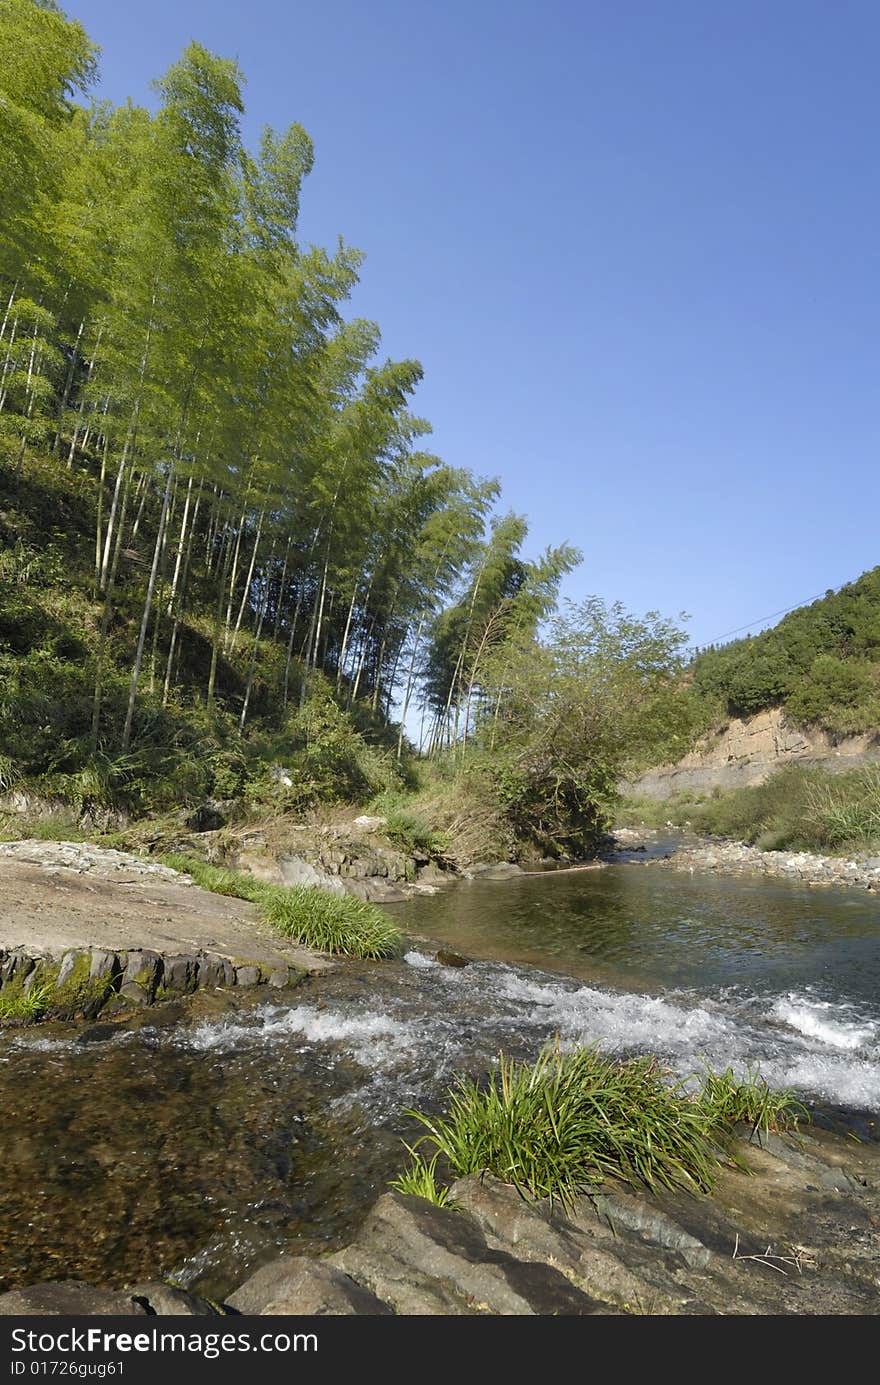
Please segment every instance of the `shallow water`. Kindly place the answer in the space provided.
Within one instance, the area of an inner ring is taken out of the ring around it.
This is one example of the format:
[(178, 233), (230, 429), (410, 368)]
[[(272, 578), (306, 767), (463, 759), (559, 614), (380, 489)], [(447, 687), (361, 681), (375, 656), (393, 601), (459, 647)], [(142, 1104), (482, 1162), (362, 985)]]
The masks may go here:
[[(82, 1035), (37, 1029), (0, 1035), (0, 1161), (0, 1286), (68, 1275), (113, 1284), (161, 1274), (220, 1297), (281, 1245), (312, 1249), (343, 1244), (406, 1156), (401, 1141), (417, 1131), (405, 1108), (438, 1105), (455, 1072), (483, 1072), (500, 1050), (526, 1057), (554, 1033), (565, 1043), (594, 1042), (619, 1053), (656, 1050), (681, 1077), (711, 1066), (759, 1067), (773, 1084), (795, 1086), (829, 1118), (836, 1112), (863, 1136), (872, 1134), (880, 1096), (880, 901), (865, 893), (807, 890), (780, 882), (686, 875), (629, 863), (594, 872), (462, 885), (438, 896), (415, 898), (394, 910), (414, 937), (404, 960), (381, 964), (349, 964), (304, 985), (286, 1005), (252, 1005), (185, 1024), (166, 1024), (158, 1012), (137, 1031), (102, 1025)], [(424, 935), (457, 947), (477, 960), (463, 970), (439, 966)]]

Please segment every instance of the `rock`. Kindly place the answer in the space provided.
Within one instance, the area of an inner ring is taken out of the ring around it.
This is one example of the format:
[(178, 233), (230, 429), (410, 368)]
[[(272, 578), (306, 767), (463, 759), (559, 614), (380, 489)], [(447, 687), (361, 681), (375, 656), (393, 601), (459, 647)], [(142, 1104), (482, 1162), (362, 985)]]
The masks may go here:
[(378, 904), (400, 902), (407, 898), (405, 891), (395, 884), (379, 878), (364, 878), (355, 880), (349, 879), (346, 883), (346, 892), (369, 902)]
[(512, 1187), (485, 1173), (479, 1178), (462, 1179), (452, 1185), (452, 1198), (477, 1220), (491, 1247), (504, 1249), (522, 1259), (554, 1264), (590, 1295), (632, 1310), (668, 1314), (691, 1311), (692, 1296), (676, 1281), (663, 1258), (642, 1247), (632, 1245), (610, 1232), (603, 1237), (604, 1229), (597, 1225), (585, 1230), (545, 1203), (526, 1200)]
[(176, 956), (169, 956), (164, 959), (164, 972), (163, 983), (167, 992), (171, 994), (187, 994), (197, 989), (199, 974), (199, 961), (194, 955), (185, 954)]
[(98, 1288), (78, 1280), (63, 1280), (46, 1282), (0, 1294), (0, 1316), (74, 1316), (78, 1317), (115, 1315), (124, 1316), (145, 1315), (146, 1309), (132, 1297), (131, 1292)]
[(259, 1269), (228, 1298), (228, 1305), (240, 1314), (308, 1316), (313, 1315), (388, 1315), (392, 1311), (389, 1306), (340, 1270), (323, 1260), (314, 1260), (298, 1256), (282, 1256)]
[(146, 1281), (130, 1287), (126, 1291), (149, 1315), (170, 1316), (200, 1316), (219, 1315), (219, 1310), (206, 1300), (181, 1288), (159, 1281)]
[(377, 1201), (353, 1245), (330, 1257), (330, 1262), (367, 1286), (399, 1313), (424, 1315), (492, 1313), (506, 1315), (584, 1315), (610, 1310), (574, 1286), (561, 1271), (550, 1265), (520, 1261), (502, 1251), (490, 1249), (475, 1219), (463, 1212), (435, 1206), (419, 1198), (389, 1192)]
[(377, 830), (386, 826), (388, 821), (386, 817), (380, 816), (361, 815), (353, 820), (353, 825), (364, 830)]
[(243, 850), (238, 853), (235, 863), (237, 869), (248, 872), (257, 879), (272, 884), (283, 884), (284, 880), (278, 862), (266, 853), (255, 850)]
[(111, 1039), (121, 1032), (123, 1028), (120, 1024), (102, 1023), (91, 1026), (80, 1033), (75, 1040), (77, 1044), (84, 1045), (105, 1042)]
[(144, 950), (129, 952), (120, 990), (120, 995), (133, 1004), (142, 1006), (151, 1004), (163, 975), (164, 966), (163, 959), (157, 952)]
[(218, 831), (228, 823), (228, 803), (210, 799), (197, 808), (184, 819), (186, 826), (193, 832), (200, 833)]
[(90, 955), (80, 951), (72, 950), (64, 953), (56, 982), (56, 988), (60, 990), (70, 983), (79, 970), (85, 967), (87, 975), (91, 965), (91, 959)]
[(200, 989), (215, 989), (235, 985), (235, 972), (232, 963), (226, 958), (211, 957), (200, 961), (199, 965), (198, 982)]
[(455, 968), (462, 968), (470, 965), (470, 959), (450, 949), (439, 949), (435, 955), (435, 960), (442, 965)]
[(262, 976), (260, 965), (248, 964), (244, 964), (235, 966), (235, 984), (243, 987), (261, 984)]
[(519, 865), (509, 862), (500, 862), (492, 864), (481, 863), (471, 867), (469, 873), (473, 877), (492, 880), (504, 880), (524, 873)]
[(93, 949), (91, 953), (91, 960), (89, 974), (89, 980), (93, 982), (106, 977), (112, 980), (122, 973), (123, 967), (119, 957), (116, 952)]
[(279, 869), (284, 883), (288, 885), (296, 885), (315, 886), (329, 889), (338, 894), (344, 893), (344, 887), (338, 878), (317, 869), (314, 865), (299, 857), (290, 856), (279, 860)]
[[(630, 1194), (600, 1194), (589, 1199), (592, 1206), (613, 1231), (619, 1225), (636, 1232), (652, 1244), (677, 1251), (691, 1267), (705, 1268), (712, 1259), (712, 1251), (664, 1212), (644, 1199)], [(575, 1225), (582, 1225), (581, 1217), (589, 1218), (591, 1212), (583, 1211)]]

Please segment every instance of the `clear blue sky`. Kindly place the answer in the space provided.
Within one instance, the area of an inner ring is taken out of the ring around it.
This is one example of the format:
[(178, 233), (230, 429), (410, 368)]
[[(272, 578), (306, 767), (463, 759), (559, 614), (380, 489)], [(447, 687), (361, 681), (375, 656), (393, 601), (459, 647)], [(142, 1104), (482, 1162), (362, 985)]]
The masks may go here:
[(247, 78), (247, 138), (298, 119), (316, 142), (316, 168), (305, 189), (303, 238), (331, 244), (339, 234), (368, 254), (352, 311), (379, 321), (387, 354), (419, 357), (427, 370), (417, 407), (435, 425), (431, 446), (451, 463), (501, 477), (506, 505), (531, 517), (530, 552), (567, 539), (586, 554), (564, 593), (620, 599), (633, 611), (691, 612), (690, 635), (697, 644), (825, 591), (880, 563), (880, 330), (878, 133), (880, 129), (880, 6), (873, 0), (375, 0), (249, 0), (245, 5), (205, 0), (65, 0), (103, 49), (101, 95), (146, 102), (149, 86), (192, 37), (240, 63)]

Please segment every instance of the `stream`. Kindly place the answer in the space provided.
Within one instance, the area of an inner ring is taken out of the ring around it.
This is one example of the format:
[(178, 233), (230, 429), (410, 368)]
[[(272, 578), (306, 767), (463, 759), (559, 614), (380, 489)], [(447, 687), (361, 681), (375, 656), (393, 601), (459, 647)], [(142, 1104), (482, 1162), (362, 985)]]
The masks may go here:
[[(438, 1108), (454, 1074), (483, 1072), (501, 1050), (526, 1059), (557, 1033), (563, 1043), (595, 1043), (622, 1055), (653, 1050), (683, 1079), (709, 1065), (760, 1070), (773, 1085), (797, 1088), (820, 1122), (873, 1140), (880, 1106), (880, 898), (865, 891), (817, 890), (778, 880), (645, 869), (643, 853), (628, 853), (606, 869), (466, 883), (392, 907), (407, 935), (405, 957), (386, 963), (348, 963), (308, 981), (282, 1005), (220, 993), (191, 1014), (172, 1009), (147, 1012), (133, 1025), (50, 1026), (0, 1033), (0, 1161), (0, 1289), (48, 1278), (76, 1277), (113, 1286), (162, 1276), (218, 1299), (282, 1246), (306, 1252), (344, 1245), (407, 1156), (403, 1143), (419, 1133), (406, 1108)], [(442, 967), (433, 958), (438, 945), (456, 948), (473, 960), (466, 968)]]

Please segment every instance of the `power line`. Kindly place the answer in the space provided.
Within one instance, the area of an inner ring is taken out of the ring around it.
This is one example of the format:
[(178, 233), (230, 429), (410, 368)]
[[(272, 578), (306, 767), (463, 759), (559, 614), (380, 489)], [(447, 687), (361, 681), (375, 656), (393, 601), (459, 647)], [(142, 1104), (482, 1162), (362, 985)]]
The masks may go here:
[(714, 637), (705, 644), (701, 644), (698, 648), (705, 648), (739, 633), (749, 630), (754, 626), (796, 610), (824, 597), (829, 589), (827, 589), (821, 593), (798, 602), (787, 608), (755, 619), (742, 626)]

